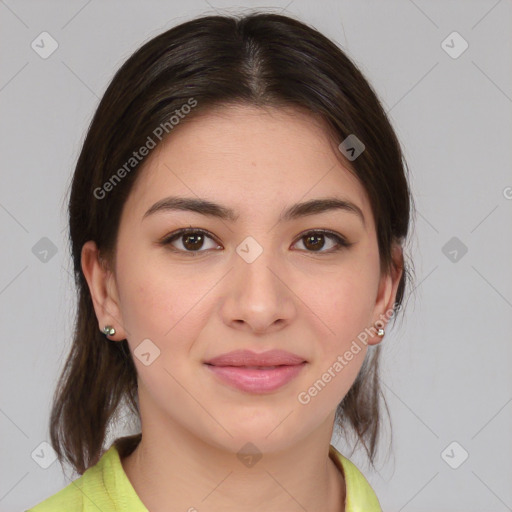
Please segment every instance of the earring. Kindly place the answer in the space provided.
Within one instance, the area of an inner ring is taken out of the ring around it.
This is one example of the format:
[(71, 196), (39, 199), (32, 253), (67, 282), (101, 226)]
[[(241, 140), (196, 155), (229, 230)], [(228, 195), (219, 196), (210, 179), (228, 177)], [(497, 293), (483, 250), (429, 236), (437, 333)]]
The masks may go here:
[(102, 332), (106, 335), (111, 335), (111, 336), (115, 334), (116, 332), (115, 328), (111, 326), (108, 325), (104, 327)]
[(384, 336), (385, 332), (385, 330), (381, 328), (379, 328), (377, 332), (377, 335), (381, 337)]

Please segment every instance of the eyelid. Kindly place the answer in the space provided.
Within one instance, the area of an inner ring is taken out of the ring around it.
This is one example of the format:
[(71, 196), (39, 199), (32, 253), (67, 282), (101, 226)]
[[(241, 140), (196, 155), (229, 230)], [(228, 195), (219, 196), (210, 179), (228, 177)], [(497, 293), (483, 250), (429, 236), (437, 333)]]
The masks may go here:
[(333, 238), (339, 239), (348, 246), (353, 244), (348, 242), (345, 236), (335, 231), (323, 228), (319, 228), (317, 229), (308, 229), (302, 232), (297, 236), (296, 241), (300, 240), (302, 238), (306, 235), (310, 233), (318, 233), (328, 235)]
[[(337, 248), (324, 251), (300, 251), (312, 254), (332, 254), (344, 249), (348, 248), (354, 244), (354, 242), (348, 242), (345, 236), (335, 231), (323, 228), (319, 228), (315, 229), (308, 229), (300, 233), (296, 238), (292, 245), (294, 245), (308, 234), (313, 233), (317, 233), (325, 235), (330, 238), (334, 239), (338, 246)], [(182, 236), (189, 233), (200, 233), (210, 238), (218, 244), (221, 245), (215, 236), (207, 230), (202, 228), (187, 227), (179, 229), (165, 236), (157, 242), (161, 245), (168, 246), (176, 239), (178, 239)], [(211, 250), (185, 251), (173, 248), (172, 251), (183, 254), (196, 255), (209, 252)]]
[[(205, 229), (199, 228), (188, 227), (179, 229), (167, 235), (160, 239), (158, 243), (162, 245), (167, 245), (171, 243), (174, 239), (178, 239), (179, 237), (189, 233), (198, 233), (206, 235), (220, 245), (216, 237), (212, 233)], [(207, 251), (194, 251), (197, 253)], [(186, 251), (192, 254), (193, 251)], [(179, 252), (185, 252), (183, 251), (178, 251)]]

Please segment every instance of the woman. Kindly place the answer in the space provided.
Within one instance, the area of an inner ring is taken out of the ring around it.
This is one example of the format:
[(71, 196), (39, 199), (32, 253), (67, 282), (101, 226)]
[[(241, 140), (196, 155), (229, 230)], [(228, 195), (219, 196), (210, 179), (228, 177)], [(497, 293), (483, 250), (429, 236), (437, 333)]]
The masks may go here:
[[(66, 461), (82, 476), (31, 510), (226, 511), (380, 511), (378, 499), (360, 470), (330, 444), (335, 425), (346, 435), (353, 431), (373, 464), (380, 427), (378, 363), (386, 326), (402, 303), (408, 274), (403, 249), (407, 236), (412, 202), (399, 143), (372, 88), (347, 56), (317, 30), (283, 15), (256, 13), (242, 17), (206, 16), (181, 24), (147, 42), (127, 60), (112, 80), (94, 116), (76, 166), (69, 204), (70, 237), (78, 292), (78, 306), (73, 345), (54, 400), (50, 424), (51, 441), (61, 463)], [(124, 404), (140, 420), (141, 433), (104, 445), (109, 425)]]

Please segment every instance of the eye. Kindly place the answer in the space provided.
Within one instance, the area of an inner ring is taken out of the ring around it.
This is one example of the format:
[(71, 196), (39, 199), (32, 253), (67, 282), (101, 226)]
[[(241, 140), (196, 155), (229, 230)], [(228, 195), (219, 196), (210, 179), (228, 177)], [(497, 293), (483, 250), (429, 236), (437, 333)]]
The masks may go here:
[[(222, 247), (215, 242), (214, 236), (205, 230), (197, 228), (184, 228), (175, 232), (161, 240), (160, 244), (166, 246), (171, 246), (178, 240), (182, 248), (173, 246), (173, 251), (187, 254), (193, 256), (213, 248)], [(302, 234), (298, 240), (302, 242), (307, 252), (318, 253), (332, 253), (351, 246), (354, 243), (349, 243), (344, 237), (337, 233), (327, 230), (312, 230)], [(209, 239), (214, 242), (214, 246), (202, 251), (205, 239)], [(326, 244), (324, 239), (329, 239), (334, 242), (333, 247), (328, 250), (323, 250)]]
[[(354, 243), (349, 243), (344, 237), (334, 232), (327, 230), (316, 230), (312, 231), (309, 231), (301, 235), (298, 241), (306, 240), (302, 244), (308, 249), (313, 249), (306, 252), (332, 253), (351, 246)], [(324, 251), (320, 251), (325, 247), (325, 238), (334, 240), (334, 248)]]
[[(194, 256), (198, 253), (207, 251), (199, 251), (198, 249), (202, 248), (204, 243), (205, 238), (209, 238), (210, 240), (214, 240), (213, 236), (204, 230), (196, 228), (184, 228), (164, 238), (160, 243), (163, 245), (172, 245), (175, 240), (179, 240), (183, 248), (171, 249), (177, 252), (187, 253)], [(219, 247), (218, 243), (216, 247)]]

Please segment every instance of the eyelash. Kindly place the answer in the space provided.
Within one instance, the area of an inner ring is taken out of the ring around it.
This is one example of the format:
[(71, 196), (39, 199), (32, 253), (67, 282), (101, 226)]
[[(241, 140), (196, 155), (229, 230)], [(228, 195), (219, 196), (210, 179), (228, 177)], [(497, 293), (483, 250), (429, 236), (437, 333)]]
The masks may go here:
[[(354, 244), (347, 242), (345, 238), (335, 232), (328, 230), (311, 230), (305, 232), (298, 237), (297, 242), (309, 235), (314, 234), (319, 234), (328, 235), (328, 238), (334, 239), (338, 246), (336, 248), (325, 251), (304, 251), (313, 254), (331, 254), (347, 248)], [(200, 234), (204, 235), (218, 243), (213, 235), (209, 232), (203, 229), (197, 228), (183, 228), (163, 238), (159, 243), (163, 246), (169, 246), (175, 240), (187, 234)], [(210, 250), (186, 251), (174, 248), (170, 248), (171, 251), (194, 256), (198, 255), (198, 254), (207, 252)]]

